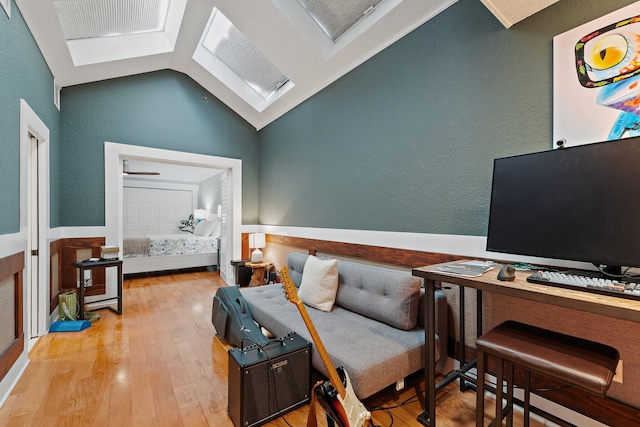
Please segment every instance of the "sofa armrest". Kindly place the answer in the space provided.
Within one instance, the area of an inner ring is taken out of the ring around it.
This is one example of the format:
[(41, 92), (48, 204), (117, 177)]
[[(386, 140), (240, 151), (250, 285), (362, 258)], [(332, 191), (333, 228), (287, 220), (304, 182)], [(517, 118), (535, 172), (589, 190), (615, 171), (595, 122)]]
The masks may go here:
[[(436, 333), (440, 339), (439, 342), (440, 359), (436, 362), (436, 372), (442, 372), (445, 366), (448, 356), (448, 304), (446, 299), (446, 295), (440, 288), (436, 288), (435, 293), (435, 308), (436, 312), (435, 321), (436, 319), (435, 329)], [(418, 313), (418, 326), (424, 327), (425, 311), (425, 293), (424, 288), (421, 291)]]

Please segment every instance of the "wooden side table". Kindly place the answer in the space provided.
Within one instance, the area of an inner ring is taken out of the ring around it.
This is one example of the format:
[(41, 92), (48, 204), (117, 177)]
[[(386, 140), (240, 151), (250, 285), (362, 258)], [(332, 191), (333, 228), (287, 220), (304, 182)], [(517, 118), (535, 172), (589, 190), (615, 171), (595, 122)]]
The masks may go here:
[(265, 285), (265, 280), (266, 272), (272, 268), (273, 264), (268, 262), (258, 262), (260, 263), (246, 262), (245, 267), (251, 268), (253, 272), (250, 282), (249, 287), (260, 286)]
[(84, 271), (98, 268), (117, 267), (117, 296), (96, 301), (92, 301), (92, 303), (98, 303), (108, 301), (117, 300), (117, 310), (110, 306), (95, 308), (98, 310), (106, 308), (111, 310), (118, 314), (122, 314), (122, 271), (123, 261), (118, 259), (112, 260), (105, 260), (101, 259), (97, 261), (90, 261), (88, 260), (72, 262), (71, 265), (79, 269), (80, 284), (79, 287), (79, 314), (78, 318), (83, 321), (85, 312), (84, 305), (84, 293), (85, 289), (84, 278)]

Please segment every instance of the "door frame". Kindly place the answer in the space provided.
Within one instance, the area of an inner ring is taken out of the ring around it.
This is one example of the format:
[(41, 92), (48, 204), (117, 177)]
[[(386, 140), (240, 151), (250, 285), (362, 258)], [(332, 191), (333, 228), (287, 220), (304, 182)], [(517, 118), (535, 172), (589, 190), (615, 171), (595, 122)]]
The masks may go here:
[[(105, 236), (107, 245), (117, 245), (122, 249), (123, 235), (122, 225), (123, 221), (123, 171), (122, 160), (129, 159), (177, 164), (187, 166), (205, 167), (225, 170), (228, 176), (227, 180), (229, 199), (227, 216), (230, 220), (226, 231), (228, 245), (225, 249), (228, 255), (227, 259), (239, 259), (241, 255), (242, 190), (242, 160), (215, 156), (146, 147), (110, 142), (105, 142)], [(221, 271), (222, 279), (227, 283), (235, 283), (235, 279), (233, 269), (227, 268)], [(107, 276), (107, 295), (111, 295), (112, 290), (115, 296), (115, 278)]]
[[(50, 228), (50, 193), (49, 174), (50, 150), (49, 129), (28, 104), (25, 100), (21, 98), (20, 103), (20, 231), (25, 233), (27, 238), (25, 254), (24, 318), (25, 332), (29, 351), (40, 336), (47, 334), (49, 317), (48, 309), (49, 293), (49, 262), (50, 252), (48, 246), (48, 237)], [(38, 141), (38, 225), (39, 230), (38, 243), (39, 250), (38, 261), (38, 280), (35, 286), (31, 282), (31, 271), (32, 263), (30, 249), (31, 235), (33, 230), (29, 227), (29, 219), (30, 207), (28, 201), (35, 187), (29, 185), (29, 160), (32, 141), (28, 134), (35, 136)], [(33, 313), (31, 309), (31, 301), (35, 294), (37, 301), (37, 323), (34, 331), (31, 330)]]

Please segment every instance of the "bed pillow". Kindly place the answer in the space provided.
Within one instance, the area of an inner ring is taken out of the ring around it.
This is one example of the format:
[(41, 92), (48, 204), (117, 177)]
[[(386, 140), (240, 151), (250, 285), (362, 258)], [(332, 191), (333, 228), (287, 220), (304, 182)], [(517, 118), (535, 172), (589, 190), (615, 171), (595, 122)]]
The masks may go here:
[(199, 223), (198, 223), (194, 230), (193, 234), (199, 236), (206, 237), (210, 236), (215, 226), (215, 222), (212, 220), (206, 220)]
[(301, 283), (299, 288), (298, 295), (303, 303), (309, 306), (325, 312), (330, 312), (334, 304), (338, 286), (338, 272), (336, 259), (325, 260), (321, 260), (314, 256), (309, 256), (304, 266)]
[(212, 229), (211, 236), (214, 237), (219, 238), (221, 235), (221, 221), (218, 219), (214, 220), (212, 221), (214, 221), (214, 225)]

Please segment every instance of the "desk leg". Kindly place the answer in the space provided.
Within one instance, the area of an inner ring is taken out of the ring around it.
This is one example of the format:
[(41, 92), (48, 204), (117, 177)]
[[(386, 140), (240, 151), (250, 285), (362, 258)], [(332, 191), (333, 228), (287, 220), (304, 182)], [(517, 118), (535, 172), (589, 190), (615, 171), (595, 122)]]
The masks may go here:
[(476, 321), (477, 329), (477, 336), (478, 338), (482, 335), (483, 331), (483, 309), (482, 294), (482, 290), (478, 289), (477, 291), (476, 289), (477, 296), (476, 311), (477, 317)]
[(79, 302), (78, 300), (79, 308), (79, 315), (78, 320), (84, 320), (84, 289), (85, 291), (84, 282), (84, 268), (80, 267), (79, 270), (79, 278), (80, 276), (79, 285)]
[(425, 327), (425, 356), (426, 362), (424, 370), (425, 372), (425, 386), (426, 410), (418, 416), (418, 421), (425, 426), (436, 426), (436, 420), (435, 406), (436, 396), (435, 369), (435, 282), (433, 280), (424, 280), (426, 302), (424, 323)]
[[(465, 347), (466, 339), (465, 326), (466, 322), (465, 315), (465, 289), (463, 286), (459, 286), (459, 335), (460, 339), (458, 355), (459, 365), (461, 369), (466, 363)], [(460, 380), (460, 391), (463, 392), (467, 389), (465, 380), (462, 377)]]

